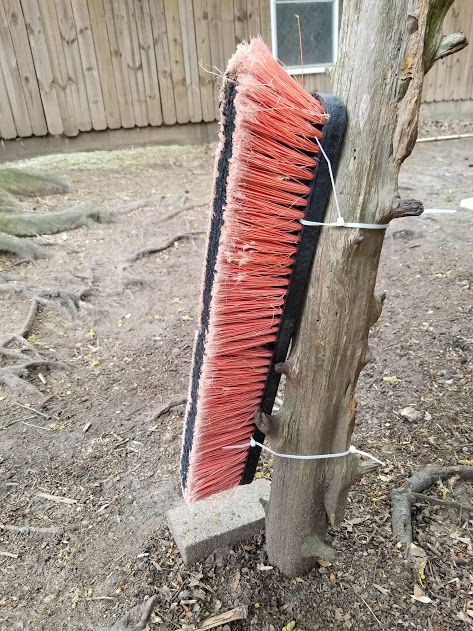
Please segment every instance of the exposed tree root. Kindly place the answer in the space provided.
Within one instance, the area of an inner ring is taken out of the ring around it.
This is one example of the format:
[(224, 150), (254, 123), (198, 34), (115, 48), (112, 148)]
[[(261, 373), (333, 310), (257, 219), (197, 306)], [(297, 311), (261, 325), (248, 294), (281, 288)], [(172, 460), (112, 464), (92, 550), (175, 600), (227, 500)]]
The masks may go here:
[(32, 396), (36, 398), (44, 398), (44, 396), (38, 388), (24, 379), (28, 374), (31, 369), (43, 367), (44, 368), (65, 368), (65, 363), (46, 360), (31, 360), (23, 363), (4, 368), (0, 368), (0, 382), (9, 388), (13, 392), (17, 394), (24, 394)]
[(187, 212), (200, 208), (208, 207), (209, 204), (210, 203), (207, 202), (193, 206), (183, 207), (177, 210), (170, 212), (167, 216), (163, 217), (161, 221), (164, 222), (168, 221), (184, 213), (185, 212)]
[(52, 175), (30, 172), (13, 168), (4, 168), (0, 170), (0, 188), (15, 196), (43, 196), (55, 194), (63, 194), (71, 191), (70, 183), (63, 179)]
[(58, 212), (39, 213), (31, 212), (4, 213), (0, 211), (0, 230), (5, 233), (19, 237), (27, 237), (50, 234), (54, 234), (69, 230), (78, 228), (85, 225), (89, 225), (95, 221), (100, 221), (102, 211), (98, 207), (88, 204), (74, 207), (70, 209)]
[[(194, 232), (184, 233), (180, 233), (176, 235), (163, 244), (154, 244), (136, 251), (132, 254), (118, 267), (122, 277), (122, 286), (127, 287), (131, 285), (142, 285), (146, 282), (143, 278), (129, 273), (127, 269), (132, 263), (147, 256), (164, 251), (172, 246), (179, 241), (196, 237), (204, 234), (203, 230)], [(163, 221), (167, 220), (169, 217), (165, 217)]]
[[(16, 394), (23, 394), (44, 400), (44, 395), (36, 386), (25, 380), (31, 370), (38, 368), (63, 369), (67, 367), (63, 362), (53, 361), (42, 358), (34, 346), (28, 342), (27, 337), (32, 327), (40, 306), (47, 306), (56, 308), (58, 304), (67, 310), (74, 318), (81, 307), (86, 305), (83, 299), (90, 291), (92, 287), (84, 287), (75, 291), (70, 291), (58, 288), (33, 288), (26, 285), (14, 282), (0, 283), (0, 292), (19, 294), (31, 299), (30, 307), (26, 318), (17, 331), (5, 335), (0, 338), (0, 356), (17, 361), (13, 365), (0, 368), (0, 382)], [(20, 348), (11, 348), (12, 341), (16, 343)]]
[(21, 208), (21, 204), (17, 198), (6, 190), (0, 187), (0, 207), (2, 211), (6, 211), (9, 209), (13, 210)]
[(181, 240), (190, 239), (205, 233), (202, 231), (194, 231), (196, 232), (180, 233), (176, 235), (163, 244), (154, 244), (146, 247), (135, 252), (126, 259), (125, 264), (127, 265), (132, 263), (151, 254), (162, 252)]
[(450, 500), (444, 500), (440, 499), (420, 493), (412, 493), (414, 500), (417, 501), (443, 507), (448, 509), (452, 509), (457, 510), (463, 512), (473, 512), (473, 505), (465, 504), (458, 502)]
[(110, 627), (100, 629), (100, 631), (144, 631), (148, 624), (149, 620), (158, 600), (158, 596), (154, 595), (149, 598), (143, 603), (134, 607)]
[(155, 421), (168, 412), (172, 409), (179, 406), (187, 403), (187, 395), (182, 395), (173, 399), (172, 399), (166, 403), (150, 414), (148, 422), (152, 422)]
[[(412, 505), (420, 501), (427, 501), (436, 500), (431, 502), (438, 504), (442, 501), (422, 495), (422, 491), (428, 488), (438, 480), (445, 479), (454, 476), (467, 480), (473, 480), (473, 467), (464, 465), (444, 467), (431, 466), (426, 467), (413, 475), (407, 482), (405, 486), (394, 490), (391, 495), (392, 503), (392, 527), (394, 537), (399, 541), (408, 545), (412, 543), (414, 534), (411, 513)], [(460, 505), (455, 502), (442, 502), (443, 506), (469, 511), (473, 507)]]
[[(0, 292), (18, 294), (32, 299), (32, 304), (31, 309), (34, 309), (33, 320), (36, 313), (36, 310), (39, 305), (56, 308), (58, 304), (67, 309), (72, 316), (76, 316), (81, 307), (85, 307), (87, 304), (84, 300), (92, 290), (91, 286), (83, 287), (77, 290), (72, 291), (57, 287), (45, 288), (34, 288), (20, 283), (12, 282), (10, 283), (0, 284)], [(32, 307), (34, 302), (37, 307)]]
[(44, 250), (40, 245), (18, 238), (55, 234), (95, 223), (105, 223), (111, 221), (116, 217), (150, 205), (156, 204), (162, 200), (162, 196), (154, 196), (127, 203), (117, 204), (114, 208), (108, 209), (99, 208), (90, 204), (84, 204), (59, 212), (38, 213), (14, 208), (0, 208), (0, 251), (12, 253), (29, 260), (45, 256)]
[(27, 240), (2, 232), (0, 232), (0, 252), (4, 252), (13, 254), (27, 260), (32, 260), (46, 256), (46, 252), (43, 247), (31, 241)]

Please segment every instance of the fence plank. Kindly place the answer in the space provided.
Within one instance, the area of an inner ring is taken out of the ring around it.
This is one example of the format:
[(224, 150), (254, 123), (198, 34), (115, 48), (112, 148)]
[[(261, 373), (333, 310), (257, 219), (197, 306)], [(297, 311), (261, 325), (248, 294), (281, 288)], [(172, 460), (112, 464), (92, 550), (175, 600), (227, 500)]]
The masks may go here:
[[(90, 131), (92, 127), (92, 121), (79, 45), (77, 32), (70, 0), (56, 0), (53, 4), (56, 8), (57, 25), (59, 30), (55, 40), (57, 54), (64, 56), (66, 71), (65, 77), (66, 81), (65, 91), (68, 98), (74, 103), (76, 120), (80, 131)], [(56, 22), (52, 26), (52, 33), (55, 33)], [(53, 11), (51, 7), (51, 22)]]
[(182, 44), (179, 5), (175, 0), (164, 0), (164, 11), (165, 15), (171, 65), (171, 72), (173, 88), (177, 122), (183, 123), (190, 121), (188, 101), (183, 48)]
[[(454, 54), (446, 59), (447, 71), (447, 76), (445, 82), (444, 100), (452, 100), (455, 98), (456, 86), (457, 82), (460, 80), (461, 72), (460, 66), (462, 59), (461, 53)], [(455, 32), (461, 30), (462, 26), (459, 17), (460, 19), (461, 4), (454, 2), (447, 14), (443, 28), (445, 33)]]
[(139, 126), (145, 126), (149, 124), (146, 93), (137, 29), (136, 20), (136, 14), (134, 0), (126, 0), (126, 16), (125, 45), (128, 67), (128, 71), (130, 75), (130, 83), (135, 110), (135, 118)]
[(221, 9), (221, 5), (220, 0), (207, 0), (208, 4), (210, 53), (211, 59), (211, 69), (212, 73), (211, 77), (213, 88), (213, 100), (215, 113), (214, 118), (218, 119), (220, 115), (219, 100), (219, 96), (220, 86), (222, 81), (220, 77), (225, 72), (226, 62), (223, 44), (223, 29)]
[(58, 96), (55, 89), (54, 80), (42, 19), (37, 0), (21, 0), (21, 4), (26, 25), (27, 32), (33, 58), (46, 120), (49, 133), (56, 135), (64, 132), (64, 124), (62, 119)]
[(225, 62), (223, 71), (225, 70), (229, 60), (233, 55), (236, 49), (235, 20), (233, 10), (233, 3), (226, 0), (220, 0), (221, 7), (222, 31), (224, 54)]
[[(471, 59), (469, 67), (470, 69), (469, 76), (465, 74), (464, 70), (468, 65), (468, 49), (472, 47), (472, 42), (468, 47), (451, 57), (453, 66), (452, 70), (451, 83), (451, 91), (453, 100), (461, 100), (469, 98), (468, 89), (472, 82), (472, 72)], [(473, 1), (468, 2), (454, 3), (451, 9), (456, 9), (455, 30), (451, 32), (466, 31), (470, 36), (473, 32)]]
[(4, 5), (0, 3), (0, 46), (1, 50), (0, 59), (0, 64), (3, 70), (4, 79), (4, 83), (8, 96), (16, 128), (18, 135), (23, 137), (32, 135), (32, 128), (20, 78), (16, 56), (8, 25), (7, 16), (5, 12)]
[(163, 118), (163, 122), (168, 125), (172, 125), (176, 123), (176, 112), (174, 95), (171, 72), (171, 64), (169, 46), (163, 0), (151, 0), (150, 4), (151, 22), (156, 59), (161, 99), (161, 103)]
[(260, 0), (260, 14), (261, 34), (263, 39), (266, 44), (270, 49), (272, 48), (271, 31), (271, 23), (270, 0)]
[(105, 13), (102, 0), (94, 0), (88, 3), (89, 13), (98, 71), (104, 105), (107, 127), (115, 130), (121, 126), (120, 110), (119, 106), (112, 59), (111, 48), (108, 35)]
[(259, 0), (247, 0), (247, 9), (248, 31), (249, 38), (258, 36), (261, 32), (260, 11), (260, 4)]
[(17, 132), (10, 105), (2, 68), (0, 66), (0, 134), (2, 139), (13, 139), (17, 137)]
[(463, 29), (469, 36), (469, 40), (470, 42), (465, 51), (461, 51), (464, 53), (463, 62), (463, 70), (460, 81), (462, 91), (461, 98), (463, 100), (473, 100), (473, 20), (473, 2), (469, 1), (465, 10), (465, 19)]
[(149, 123), (154, 126), (158, 126), (162, 124), (163, 120), (156, 60), (151, 22), (150, 8), (148, 0), (135, 0), (135, 14), (138, 40), (142, 66)]
[(6, 16), (18, 66), (19, 76), (31, 125), (33, 135), (43, 135), (47, 133), (47, 127), (42, 105), (40, 92), (35, 70), (24, 19), (21, 7), (19, 0), (4, 0), (4, 4)]
[(203, 119), (205, 121), (210, 121), (215, 120), (215, 112), (214, 93), (211, 69), (212, 64), (209, 31), (209, 25), (207, 0), (193, 0), (197, 50), (199, 65), (200, 89)]
[(126, 0), (126, 2), (122, 1), (113, 3), (113, 10), (117, 40), (121, 54), (121, 59), (123, 71), (128, 77), (128, 83), (130, 90), (129, 94), (134, 114), (135, 125), (142, 127), (148, 125), (148, 121), (144, 83), (141, 70), (141, 63), (137, 53), (134, 38), (133, 21), (134, 23), (134, 11), (132, 7), (132, 0)]
[(104, 11), (107, 28), (108, 37), (110, 45), (112, 64), (118, 101), (122, 127), (129, 128), (135, 126), (135, 117), (129, 79), (126, 64), (126, 60), (121, 48), (121, 41), (115, 26), (115, 19), (113, 10), (114, 0), (103, 0)]
[(237, 43), (248, 40), (249, 34), (248, 27), (248, 23), (247, 4), (246, 0), (233, 0), (234, 8), (235, 31)]
[(184, 63), (185, 67), (186, 85), (188, 96), (189, 114), (191, 122), (198, 122), (202, 121), (202, 110), (200, 92), (200, 85), (199, 70), (194, 22), (194, 16), (192, 0), (179, 0), (179, 8), (181, 28), (181, 36), (183, 47)]
[(88, 3), (83, 0), (71, 0), (73, 14), (77, 33), (78, 43), (84, 78), (86, 91), (91, 117), (92, 125), (95, 130), (102, 130), (106, 128), (107, 124), (97, 61), (92, 33), (89, 13), (88, 8)]

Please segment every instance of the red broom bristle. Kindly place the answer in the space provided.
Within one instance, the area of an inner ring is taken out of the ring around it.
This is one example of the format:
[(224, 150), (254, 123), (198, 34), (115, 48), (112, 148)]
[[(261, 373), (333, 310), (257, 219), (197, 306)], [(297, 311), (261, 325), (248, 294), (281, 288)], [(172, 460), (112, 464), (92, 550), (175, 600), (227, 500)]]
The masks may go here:
[[(193, 440), (184, 495), (191, 502), (236, 486), (240, 483), (248, 454), (248, 448), (227, 450), (223, 447), (248, 442), (254, 430), (254, 412), (259, 407), (271, 358), (267, 345), (275, 342), (301, 227), (299, 221), (303, 216), (319, 149), (313, 138), (322, 139), (322, 132), (313, 125), (326, 123), (326, 115), (320, 102), (306, 92), (274, 59), (259, 37), (239, 46), (228, 67), (225, 80), (236, 82), (235, 111), (235, 129), (227, 185), (226, 205), (217, 258), (211, 301), (209, 323), (198, 390)], [(220, 148), (225, 140), (221, 137)]]

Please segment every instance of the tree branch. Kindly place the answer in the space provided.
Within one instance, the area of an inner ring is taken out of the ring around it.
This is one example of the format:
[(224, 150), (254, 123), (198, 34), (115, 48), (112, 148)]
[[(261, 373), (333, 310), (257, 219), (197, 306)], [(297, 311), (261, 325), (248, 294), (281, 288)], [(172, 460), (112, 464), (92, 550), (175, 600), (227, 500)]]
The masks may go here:
[(458, 52), (465, 48), (469, 44), (467, 36), (462, 32), (452, 34), (443, 37), (435, 54), (434, 58), (434, 62), (442, 59), (450, 55)]

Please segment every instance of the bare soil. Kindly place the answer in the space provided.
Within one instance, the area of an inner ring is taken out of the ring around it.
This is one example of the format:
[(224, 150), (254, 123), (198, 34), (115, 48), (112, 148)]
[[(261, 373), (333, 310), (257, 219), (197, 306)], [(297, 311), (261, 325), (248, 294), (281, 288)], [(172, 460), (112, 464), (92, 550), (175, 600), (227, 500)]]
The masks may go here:
[[(228, 552), (217, 552), (201, 564), (185, 569), (167, 530), (163, 515), (179, 498), (178, 468), (183, 406), (177, 407), (155, 420), (153, 414), (168, 401), (186, 393), (198, 299), (205, 236), (193, 235), (160, 252), (125, 265), (125, 260), (142, 247), (164, 244), (175, 235), (206, 231), (214, 147), (170, 147), (51, 156), (14, 164), (70, 178), (74, 190), (67, 195), (34, 200), (37, 209), (52, 211), (86, 201), (108, 208), (139, 198), (156, 196), (158, 201), (107, 224), (96, 224), (37, 241), (48, 244), (49, 258), (32, 263), (5, 256), (0, 258), (1, 282), (21, 282), (33, 287), (90, 288), (86, 302), (74, 316), (60, 301), (41, 307), (28, 340), (41, 356), (67, 364), (55, 370), (36, 369), (28, 377), (44, 397), (26, 400), (0, 386), (1, 491), (0, 524), (40, 528), (61, 527), (63, 532), (16, 532), (0, 528), (0, 629), (82, 631), (108, 625), (145, 597), (157, 592), (159, 600), (149, 629), (172, 631), (240, 605), (248, 606), (248, 619), (230, 623), (225, 629), (278, 631), (294, 620), (298, 631), (341, 629), (414, 629), (420, 631), (466, 631), (472, 627), (472, 514), (421, 503), (415, 508), (415, 534), (420, 556), (414, 563), (390, 536), (390, 493), (419, 468), (429, 463), (451, 465), (471, 458), (472, 345), (473, 213), (465, 209), (451, 215), (429, 215), (395, 222), (387, 232), (379, 276), (379, 289), (388, 291), (383, 315), (370, 336), (375, 360), (363, 371), (358, 392), (359, 405), (354, 444), (387, 463), (351, 491), (345, 522), (331, 534), (339, 555), (332, 565), (324, 563), (303, 579), (288, 579), (269, 566), (264, 550), (264, 534)], [(460, 199), (473, 196), (473, 143), (472, 139), (419, 144), (401, 172), (403, 196), (423, 199), (427, 208), (459, 208)], [(26, 318), (30, 300), (25, 296), (0, 293), (0, 331), (7, 334)], [(444, 487), (432, 487), (429, 494), (472, 504), (471, 488), (465, 483), (444, 481)], [(400, 411), (412, 407), (416, 418), (408, 421)], [(270, 462), (265, 462), (259, 475), (270, 475)], [(12, 362), (2, 357), (1, 367)]]

